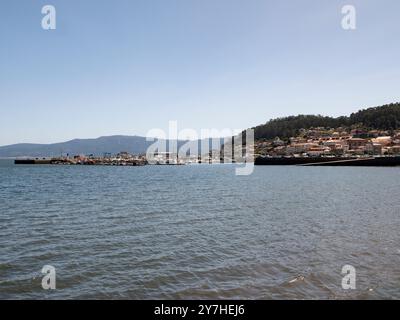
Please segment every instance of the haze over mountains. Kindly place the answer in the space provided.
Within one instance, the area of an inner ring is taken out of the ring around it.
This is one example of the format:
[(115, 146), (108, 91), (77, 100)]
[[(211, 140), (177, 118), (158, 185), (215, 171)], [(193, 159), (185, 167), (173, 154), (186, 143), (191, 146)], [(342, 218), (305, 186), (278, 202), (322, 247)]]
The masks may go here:
[[(154, 143), (154, 141), (146, 141), (146, 137), (136, 136), (129, 136), (117, 135), (115, 136), (105, 136), (94, 139), (76, 139), (65, 142), (50, 144), (33, 144), (23, 143), (0, 147), (0, 157), (5, 158), (10, 157), (56, 157), (69, 154), (70, 156), (77, 155), (87, 155), (92, 154), (98, 156), (102, 156), (106, 153), (116, 154), (123, 151), (135, 154), (141, 154), (145, 153), (148, 147)], [(190, 147), (197, 148), (202, 140), (190, 141)], [(188, 141), (178, 141), (178, 148)], [(222, 144), (221, 140), (218, 147)]]

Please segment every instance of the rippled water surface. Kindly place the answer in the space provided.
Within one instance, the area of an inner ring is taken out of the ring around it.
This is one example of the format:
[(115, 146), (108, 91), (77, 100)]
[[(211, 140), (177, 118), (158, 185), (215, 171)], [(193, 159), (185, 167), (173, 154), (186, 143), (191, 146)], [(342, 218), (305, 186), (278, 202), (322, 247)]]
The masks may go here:
[[(233, 165), (216, 165), (119, 167), (65, 166), (15, 166), (3, 160), (0, 164), (0, 298), (64, 298), (195, 299), (295, 299), (400, 298), (400, 168), (257, 167), (251, 176), (235, 176)], [(42, 290), (40, 271), (45, 264), (56, 267), (57, 289), (52, 291)], [(356, 290), (345, 291), (341, 287), (341, 268), (347, 264), (354, 265), (357, 273)]]

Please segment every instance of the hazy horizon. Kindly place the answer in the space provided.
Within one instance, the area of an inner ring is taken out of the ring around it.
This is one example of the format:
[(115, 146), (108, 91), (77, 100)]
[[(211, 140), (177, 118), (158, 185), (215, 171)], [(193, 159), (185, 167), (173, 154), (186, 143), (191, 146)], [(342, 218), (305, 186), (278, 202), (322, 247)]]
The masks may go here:
[[(343, 6), (350, 3), (343, 1), (326, 1), (306, 0), (296, 4), (289, 0), (281, 1), (253, 0), (244, 5), (240, 0), (202, 1), (155, 1), (151, 3), (125, 0), (98, 2), (90, 0), (84, 2), (55, 0), (50, 3), (38, 0), (29, 2), (15, 1), (4, 1), (0, 16), (0, 35), (3, 45), (0, 54), (0, 84), (2, 91), (0, 98), (0, 146), (22, 143), (37, 143), (44, 144), (114, 135), (146, 136), (147, 131), (153, 128), (167, 129), (169, 120), (177, 120), (179, 128), (244, 129), (264, 123), (273, 118), (300, 114), (347, 115), (361, 109), (399, 101), (400, 69), (397, 62), (400, 51), (397, 37), (400, 32), (397, 15), (400, 5), (399, 1), (350, 1), (357, 11), (357, 30), (344, 30), (341, 25)], [(42, 30), (42, 6), (50, 4), (56, 8), (57, 26), (55, 30)]]
[[(4, 145), (0, 144), (0, 148), (1, 147), (18, 144), (40, 144), (44, 145), (61, 143), (68, 142), (76, 140), (94, 140), (102, 138), (114, 137), (118, 136), (127, 137), (138, 137), (158, 139), (164, 139), (156, 136), (150, 136), (135, 134), (111, 134), (109, 135), (103, 135), (95, 137), (91, 136), (85, 137), (76, 137), (65, 140), (60, 141), (56, 141), (41, 143), (33, 142), (35, 141), (29, 142), (23, 142), (25, 141)], [(214, 136), (200, 137), (197, 138), (189, 137), (186, 139), (177, 139), (183, 141), (193, 141), (205, 139), (209, 138), (212, 139), (220, 138), (223, 139), (223, 136), (218, 136), (212, 135)], [(267, 121), (261, 122), (256, 125), (246, 128), (242, 128), (244, 130), (255, 127), (255, 126), (264, 124), (269, 121), (274, 119), (268, 119)], [(373, 107), (380, 107), (378, 106), (371, 106), (366, 108), (358, 109), (351, 112), (356, 112), (365, 109)], [(293, 114), (291, 115), (282, 116), (285, 117), (302, 115), (306, 114)], [(335, 116), (323, 114), (314, 114), (317, 115), (335, 117)], [(389, 102), (386, 104), (397, 103), (397, 100), (392, 102)], [(350, 114), (337, 115), (340, 116), (349, 116)], [(186, 128), (178, 128), (178, 130)], [(169, 132), (166, 130), (166, 135)], [(383, 104), (379, 106), (386, 105)], [(168, 136), (167, 139), (168, 141)]]

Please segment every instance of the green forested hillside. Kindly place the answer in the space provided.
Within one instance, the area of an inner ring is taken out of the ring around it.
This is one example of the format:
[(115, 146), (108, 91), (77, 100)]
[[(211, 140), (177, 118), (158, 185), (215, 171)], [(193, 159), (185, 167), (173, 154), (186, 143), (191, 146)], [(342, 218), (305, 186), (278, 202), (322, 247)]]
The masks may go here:
[(332, 128), (343, 127), (358, 127), (367, 129), (390, 130), (400, 129), (400, 102), (387, 105), (361, 110), (348, 116), (344, 116), (336, 118), (318, 115), (304, 115), (292, 116), (270, 120), (266, 124), (255, 127), (255, 139), (272, 139), (278, 136), (282, 138), (286, 138), (297, 135), (300, 129), (306, 129), (318, 127)]

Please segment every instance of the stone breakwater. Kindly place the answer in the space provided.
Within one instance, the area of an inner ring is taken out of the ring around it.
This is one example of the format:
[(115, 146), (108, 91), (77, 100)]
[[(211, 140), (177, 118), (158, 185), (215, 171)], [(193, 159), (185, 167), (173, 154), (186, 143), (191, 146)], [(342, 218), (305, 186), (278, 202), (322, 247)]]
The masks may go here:
[(36, 158), (34, 159), (17, 159), (13, 162), (16, 164), (34, 165), (36, 164), (61, 165), (97, 165), (120, 166), (139, 166), (146, 165), (147, 163), (146, 159), (142, 158), (134, 159), (113, 159), (103, 158), (81, 159), (54, 158)]

